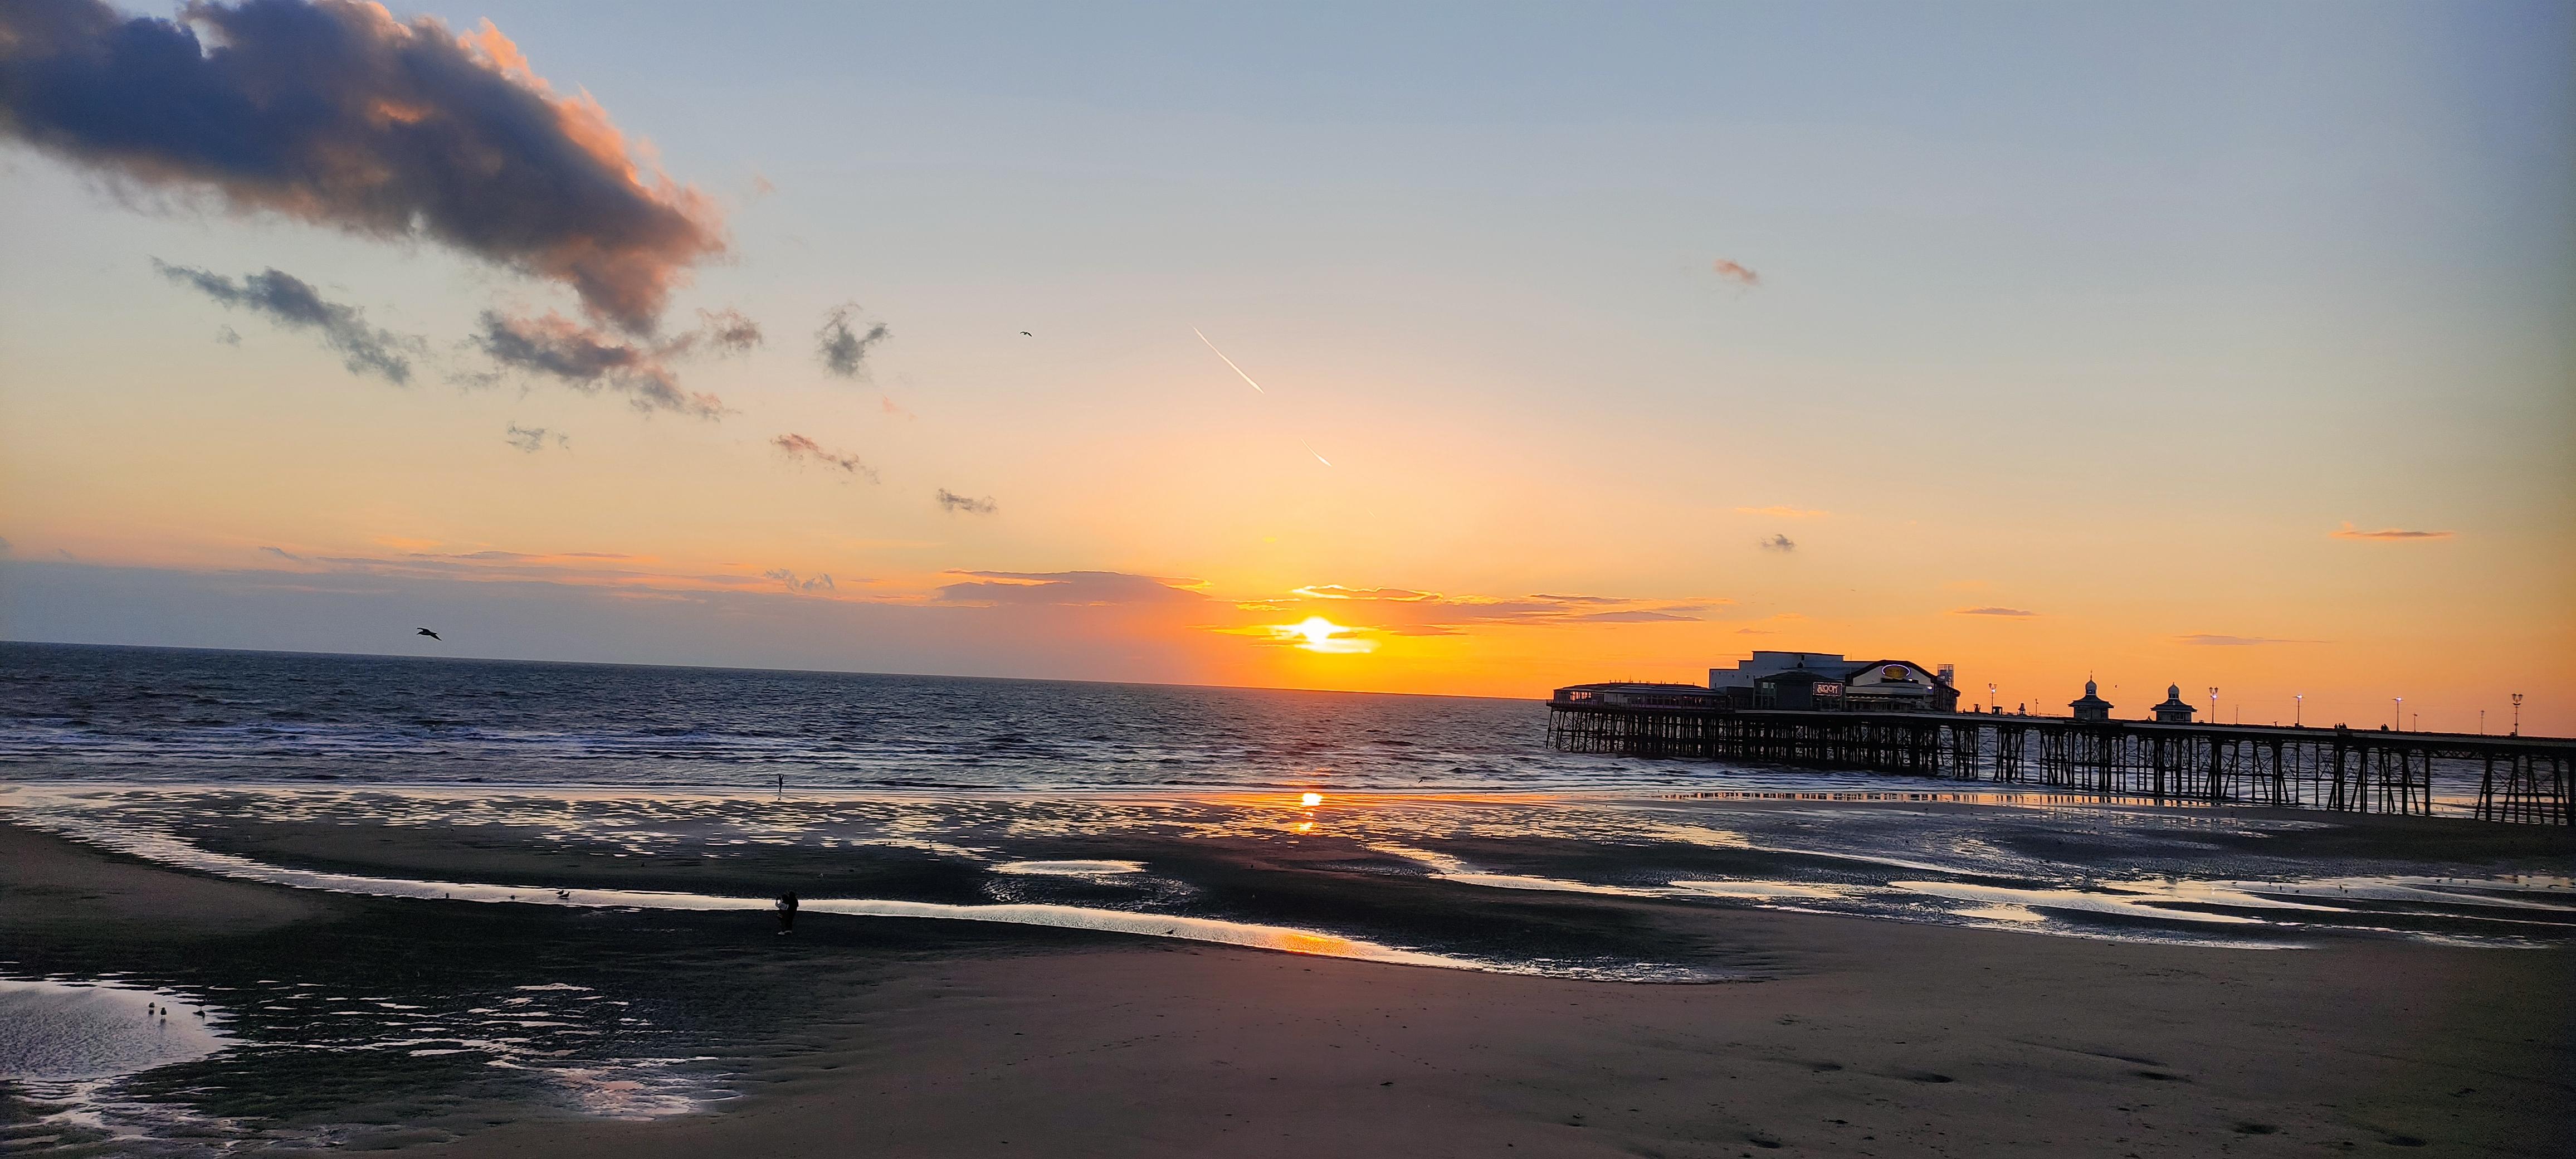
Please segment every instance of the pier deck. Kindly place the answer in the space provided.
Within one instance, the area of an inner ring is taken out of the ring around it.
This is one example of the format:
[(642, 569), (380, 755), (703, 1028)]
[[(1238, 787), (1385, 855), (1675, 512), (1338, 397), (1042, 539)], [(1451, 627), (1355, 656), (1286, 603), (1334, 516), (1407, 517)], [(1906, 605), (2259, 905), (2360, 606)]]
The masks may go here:
[(2076, 721), (2071, 718), (1960, 713), (1811, 711), (1569, 702), (1562, 694), (1551, 705), (1547, 742), (1560, 751), (1660, 758), (1723, 759), (1872, 771), (2149, 798), (2161, 802), (2249, 805), (2425, 815), (2443, 814), (2507, 822), (2568, 825), (2576, 739), (2248, 725)]

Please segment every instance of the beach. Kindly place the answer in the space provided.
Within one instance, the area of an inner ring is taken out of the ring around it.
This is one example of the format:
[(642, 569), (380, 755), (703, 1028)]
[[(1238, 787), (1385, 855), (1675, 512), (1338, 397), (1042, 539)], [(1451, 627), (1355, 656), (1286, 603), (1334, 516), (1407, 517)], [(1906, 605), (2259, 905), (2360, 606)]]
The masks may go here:
[[(1196, 853), (1280, 895), (1279, 911), (1375, 910), (1384, 925), (1501, 929), (1533, 945), (1598, 948), (1695, 967), (1697, 982), (1603, 981), (1503, 969), (1406, 966), (1070, 928), (809, 913), (785, 936), (761, 908), (710, 911), (362, 896), (233, 880), (152, 863), (23, 825), (0, 827), (0, 935), (15, 973), (117, 973), (225, 1002), (245, 1047), (135, 1080), (188, 1102), (251, 1148), (287, 1152), (396, 1145), (451, 1156), (982, 1154), (2268, 1155), (2397, 1147), (2433, 1154), (2564, 1154), (2569, 1145), (2570, 949), (2559, 943), (2508, 949), (2345, 933), (2285, 949), (2081, 936), (1419, 879), (1393, 880), (1319, 838), (1202, 838)], [(507, 840), (491, 829), (343, 824), (305, 830), (236, 823), (269, 861), (485, 881), (523, 881), (540, 860), (575, 887), (615, 878), (739, 893), (781, 876), (774, 865), (608, 865), (609, 854)], [(357, 1001), (418, 1010), (446, 995), (464, 1009), (521, 1013), (516, 1031), (421, 1030), (411, 1051), (311, 1042)], [(547, 1050), (477, 1055), (452, 1042), (615, 1031), (647, 1022), (617, 1067), (566, 1067), (529, 1086)], [(2563, 833), (2449, 825), (2464, 859), (2563, 857)], [(2427, 842), (2419, 820), (2351, 819), (2330, 844)], [(130, 1151), (187, 1153), (168, 1137)], [(249, 1046), (302, 1037), (296, 1051)]]

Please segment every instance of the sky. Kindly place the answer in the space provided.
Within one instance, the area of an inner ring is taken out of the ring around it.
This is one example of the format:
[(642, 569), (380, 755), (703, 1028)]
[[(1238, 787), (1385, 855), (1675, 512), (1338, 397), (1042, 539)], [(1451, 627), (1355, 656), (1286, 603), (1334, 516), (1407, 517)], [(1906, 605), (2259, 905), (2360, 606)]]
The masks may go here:
[(2090, 674), (2127, 716), (2178, 686), (2230, 719), (2503, 731), (2518, 691), (2527, 732), (2576, 729), (2576, 9), (2560, 4), (1135, 5), (362, 5), (294, 0), (190, 8), (31, 0), (0, 16), (0, 636), (30, 640), (936, 673), (1522, 696), (1593, 679), (1690, 680), (1757, 647), (1956, 664), (1968, 698), (2060, 712)]

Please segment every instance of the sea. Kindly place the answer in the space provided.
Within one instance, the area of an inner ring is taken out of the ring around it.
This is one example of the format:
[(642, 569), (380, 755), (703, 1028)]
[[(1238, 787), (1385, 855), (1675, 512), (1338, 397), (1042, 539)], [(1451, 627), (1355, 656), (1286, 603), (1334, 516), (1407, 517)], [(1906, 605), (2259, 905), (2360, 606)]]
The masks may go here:
[[(386, 972), (321, 941), (237, 939), (185, 954), (108, 937), (0, 941), (0, 1101), (68, 1146), (192, 1156), (259, 1141), (359, 1145), (386, 1100), (434, 1097), (462, 1121), (498, 1099), (635, 1119), (720, 1106), (754, 1065), (742, 1018), (712, 1016), (703, 985), (615, 972), (631, 948), (606, 916), (687, 911), (758, 934), (782, 881), (806, 882), (808, 922), (905, 923), (906, 937), (989, 945), (1015, 927), (1607, 982), (1710, 983), (1756, 979), (1761, 962), (1680, 930), (1707, 908), (1763, 910), (2211, 949), (2293, 952), (2362, 938), (2510, 951), (2576, 942), (2576, 895), (2559, 838), (2527, 826), (2168, 806), (1875, 773), (1564, 754), (1545, 745), (1546, 705), (1518, 700), (917, 676), (0, 643), (0, 820), (197, 875), (373, 900), (350, 946), (512, 923), (601, 948), (572, 969), (532, 945)], [(338, 1085), (316, 1082), (309, 1059), (329, 1056)]]
[(356, 782), (703, 789), (790, 786), (806, 789), (982, 790), (1229, 789), (1287, 785), (1375, 791), (1628, 789), (1661, 786), (1873, 786), (1872, 778), (1783, 778), (1751, 768), (1676, 766), (1552, 753), (1544, 746), (1545, 706), (1516, 700), (978, 678), (0, 643), (0, 778), (177, 782)]

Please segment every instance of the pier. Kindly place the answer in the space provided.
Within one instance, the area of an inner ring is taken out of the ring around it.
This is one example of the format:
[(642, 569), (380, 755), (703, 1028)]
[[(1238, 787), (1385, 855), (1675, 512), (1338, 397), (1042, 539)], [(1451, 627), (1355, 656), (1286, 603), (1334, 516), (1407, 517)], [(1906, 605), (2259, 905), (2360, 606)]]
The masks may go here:
[(2576, 739), (2278, 726), (2175, 723), (1953, 712), (1804, 710), (1736, 707), (1724, 696), (1693, 686), (1629, 686), (1560, 688), (1550, 703), (1547, 743), (1559, 751), (1673, 759), (1720, 759), (1890, 773), (2148, 799), (2161, 803), (2257, 806), (2436, 816), (2436, 780), (2444, 792), (2440, 814), (2503, 822), (2570, 825), (2571, 764), (2576, 764)]

